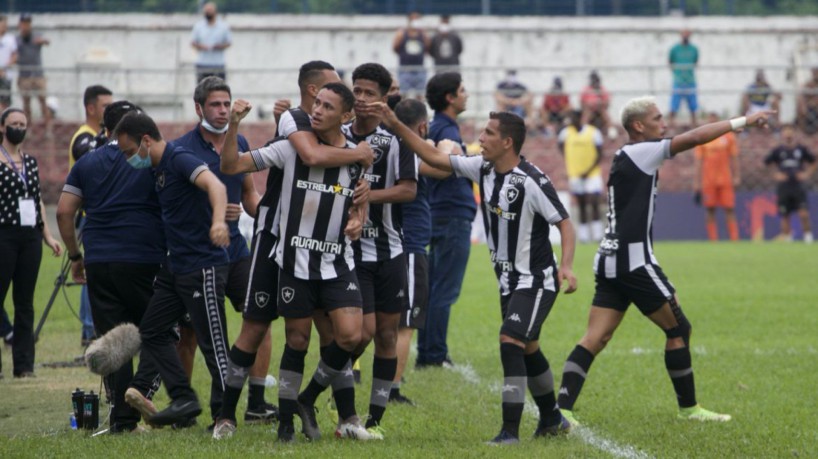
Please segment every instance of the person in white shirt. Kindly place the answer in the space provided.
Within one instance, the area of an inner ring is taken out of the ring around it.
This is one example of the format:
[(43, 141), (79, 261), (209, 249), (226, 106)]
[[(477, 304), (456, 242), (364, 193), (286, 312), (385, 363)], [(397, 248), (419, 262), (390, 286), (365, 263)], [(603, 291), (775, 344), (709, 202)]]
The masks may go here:
[(208, 76), (217, 76), (226, 81), (226, 72), (224, 51), (233, 44), (229, 25), (221, 19), (217, 18), (217, 7), (215, 3), (209, 2), (202, 7), (204, 18), (199, 20), (195, 25), (192, 31), (191, 46), (199, 52), (198, 59), (196, 63), (196, 72), (197, 82)]

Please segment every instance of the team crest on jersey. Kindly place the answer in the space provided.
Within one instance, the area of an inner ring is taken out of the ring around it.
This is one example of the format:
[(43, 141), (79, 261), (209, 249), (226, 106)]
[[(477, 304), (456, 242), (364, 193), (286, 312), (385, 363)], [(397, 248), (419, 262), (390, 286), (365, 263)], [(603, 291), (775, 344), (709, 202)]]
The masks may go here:
[(509, 177), (509, 184), (512, 185), (519, 185), (524, 183), (526, 178), (527, 177), (523, 175), (513, 174)]
[(270, 295), (266, 292), (260, 291), (255, 293), (255, 300), (256, 304), (259, 308), (263, 308), (267, 305), (270, 298)]
[(546, 185), (549, 181), (547, 177), (544, 176), (539, 179), (539, 185), (542, 186)]
[(282, 299), (284, 302), (288, 304), (293, 300), (295, 293), (294, 289), (290, 287), (285, 287), (281, 289), (281, 293)]
[(163, 170), (156, 175), (156, 183), (158, 188), (160, 189), (164, 187), (165, 185), (165, 174)]
[(517, 188), (513, 187), (508, 187), (505, 191), (505, 196), (508, 203), (510, 204), (516, 201), (520, 194), (520, 192)]
[(361, 171), (361, 166), (356, 163), (347, 166), (349, 175), (354, 179), (355, 179), (359, 178)]

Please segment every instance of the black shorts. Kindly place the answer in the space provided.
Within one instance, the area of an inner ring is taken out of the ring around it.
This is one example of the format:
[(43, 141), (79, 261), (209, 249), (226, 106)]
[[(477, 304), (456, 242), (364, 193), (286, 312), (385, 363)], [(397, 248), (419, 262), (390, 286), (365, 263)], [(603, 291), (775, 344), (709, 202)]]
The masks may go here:
[(397, 314), (403, 312), (407, 307), (408, 300), (407, 287), (407, 268), (405, 255), (401, 254), (396, 257), (386, 261), (370, 262), (356, 262), (356, 273), (361, 289), (361, 294), (363, 301), (363, 313), (368, 314), (376, 312)]
[(557, 292), (540, 288), (526, 288), (515, 290), (510, 295), (501, 296), (501, 310), (503, 321), (500, 332), (502, 334), (526, 343), (538, 340), (542, 325), (552, 308), (557, 296)]
[(784, 216), (796, 211), (807, 208), (807, 194), (801, 183), (782, 183), (778, 185), (777, 194), (777, 202), (779, 213), (779, 215)]
[(346, 307), (355, 307), (360, 308), (362, 304), (361, 291), (355, 272), (350, 272), (330, 280), (309, 280), (299, 279), (284, 270), (279, 270), (279, 283), (277, 307), (279, 316), (286, 318), (304, 318), (311, 317), (316, 309), (321, 309), (328, 313), (333, 310)]
[(273, 249), (277, 238), (269, 232), (264, 231), (256, 234), (253, 239), (251, 251), (252, 255), (249, 270), (249, 281), (243, 314), (243, 318), (260, 322), (272, 322), (278, 318), (276, 297), (278, 290), (279, 267), (274, 260)]
[(225, 293), (235, 311), (239, 312), (243, 311), (250, 276), (251, 266), (251, 257), (244, 257), (229, 264), (229, 270)]
[(426, 313), (429, 301), (428, 255), (425, 253), (406, 253), (407, 271), (407, 288), (408, 300), (401, 316), (400, 328), (406, 328), (421, 329), (425, 327)]
[(627, 273), (619, 274), (614, 278), (605, 278), (604, 273), (595, 276), (596, 287), (592, 305), (600, 307), (614, 309), (622, 312), (626, 311), (630, 304), (634, 303), (644, 315), (649, 315), (656, 311), (671, 299), (675, 293), (675, 289), (664, 274), (660, 266), (655, 264), (647, 264)]

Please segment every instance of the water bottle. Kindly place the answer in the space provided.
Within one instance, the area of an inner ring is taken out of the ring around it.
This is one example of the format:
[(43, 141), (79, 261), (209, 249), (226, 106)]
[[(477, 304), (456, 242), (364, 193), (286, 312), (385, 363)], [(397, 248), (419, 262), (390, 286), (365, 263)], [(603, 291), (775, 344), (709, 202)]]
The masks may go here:
[(98, 412), (99, 406), (99, 396), (92, 391), (84, 396), (83, 413), (83, 427), (88, 430), (92, 430), (97, 428), (99, 424)]
[(77, 421), (75, 416), (72, 412), (69, 417), (69, 420), (70, 426), (72, 430), (77, 430)]
[(78, 427), (83, 428), (84, 426), (83, 420), (84, 408), (84, 392), (78, 388), (72, 393), (72, 405), (74, 422), (76, 425), (72, 428), (76, 428)]

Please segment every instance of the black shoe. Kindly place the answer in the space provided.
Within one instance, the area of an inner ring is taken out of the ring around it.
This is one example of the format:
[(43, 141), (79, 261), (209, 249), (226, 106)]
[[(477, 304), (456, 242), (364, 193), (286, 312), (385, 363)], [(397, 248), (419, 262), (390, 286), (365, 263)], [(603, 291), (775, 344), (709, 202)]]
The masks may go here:
[(173, 423), (171, 427), (175, 430), (180, 430), (189, 428), (197, 426), (197, 418), (190, 418), (184, 420)]
[(36, 376), (33, 371), (25, 371), (18, 374), (14, 374), (14, 378), (35, 378)]
[(302, 422), (302, 431), (309, 440), (314, 441), (319, 440), (321, 436), (321, 433), (317, 423), (316, 414), (317, 410), (314, 405), (305, 405), (300, 402), (297, 402), (298, 414)]
[(569, 433), (571, 429), (571, 424), (567, 419), (561, 416), (559, 423), (552, 425), (546, 425), (544, 419), (540, 419), (538, 426), (534, 433), (534, 438), (552, 436), (556, 436)]
[(277, 431), (278, 437), (278, 441), (284, 443), (291, 443), (295, 441), (294, 428), (293, 424), (280, 424)]
[(493, 445), (510, 445), (519, 443), (519, 438), (516, 436), (502, 429), (499, 434), (494, 438), (486, 444)]
[(390, 398), (389, 396), (388, 402), (393, 403), (405, 404), (411, 406), (415, 406), (415, 403), (410, 399), (399, 392), (394, 393), (390, 393)]
[(438, 368), (443, 366), (443, 362), (430, 363), (432, 362), (416, 362), (415, 369), (416, 370), (423, 370), (425, 369), (438, 367)]
[(270, 424), (278, 421), (278, 409), (274, 404), (266, 403), (254, 408), (248, 408), (245, 413), (244, 420), (245, 424)]
[(174, 401), (166, 408), (158, 412), (150, 418), (150, 422), (157, 425), (172, 425), (177, 423), (188, 422), (192, 418), (194, 418), (201, 414), (202, 410), (197, 400), (182, 400)]

